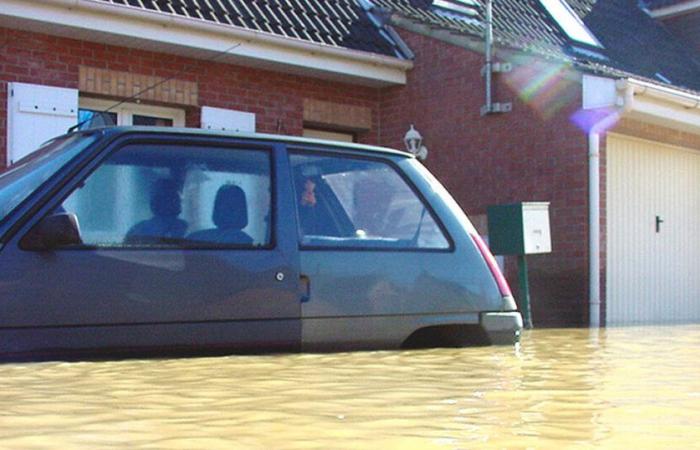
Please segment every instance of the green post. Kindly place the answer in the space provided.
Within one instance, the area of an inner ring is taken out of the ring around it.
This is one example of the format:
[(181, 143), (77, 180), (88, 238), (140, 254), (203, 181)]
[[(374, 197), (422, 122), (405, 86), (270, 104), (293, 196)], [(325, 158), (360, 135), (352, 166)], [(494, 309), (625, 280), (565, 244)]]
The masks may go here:
[(523, 254), (518, 255), (519, 279), (519, 283), (522, 299), (522, 311), (524, 318), (524, 325), (528, 330), (533, 328), (530, 303), (530, 296), (528, 278), (528, 273), (526, 256)]

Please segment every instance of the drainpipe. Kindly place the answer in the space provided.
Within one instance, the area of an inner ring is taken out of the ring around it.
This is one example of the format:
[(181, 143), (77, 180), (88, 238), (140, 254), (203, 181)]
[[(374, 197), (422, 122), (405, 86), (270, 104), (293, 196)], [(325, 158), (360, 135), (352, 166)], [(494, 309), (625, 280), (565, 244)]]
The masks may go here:
[(634, 97), (633, 86), (618, 84), (618, 88), (623, 91), (621, 99), (622, 103), (616, 111), (592, 126), (588, 134), (589, 180), (589, 325), (593, 328), (600, 328), (600, 307), (601, 303), (600, 286), (600, 135), (617, 122), (621, 116), (632, 108)]
[(597, 329), (600, 325), (600, 270), (600, 191), (599, 187), (600, 179), (600, 145), (600, 136), (594, 125), (588, 136), (589, 146), (589, 255), (589, 326)]

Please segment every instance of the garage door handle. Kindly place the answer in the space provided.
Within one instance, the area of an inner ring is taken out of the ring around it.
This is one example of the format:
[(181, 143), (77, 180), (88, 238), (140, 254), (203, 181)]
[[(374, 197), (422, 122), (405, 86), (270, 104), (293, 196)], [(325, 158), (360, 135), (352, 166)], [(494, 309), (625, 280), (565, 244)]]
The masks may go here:
[(307, 303), (310, 299), (310, 280), (308, 276), (304, 275), (300, 275), (300, 293), (301, 303)]
[(660, 227), (663, 222), (664, 224), (664, 221), (661, 217), (657, 215), (656, 218), (656, 233), (659, 233), (660, 231)]

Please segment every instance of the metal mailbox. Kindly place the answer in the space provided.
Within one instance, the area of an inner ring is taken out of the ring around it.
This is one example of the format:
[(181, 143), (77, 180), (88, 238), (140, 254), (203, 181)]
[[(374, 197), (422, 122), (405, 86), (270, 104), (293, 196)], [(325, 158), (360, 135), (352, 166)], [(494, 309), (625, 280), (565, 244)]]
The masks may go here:
[(490, 206), (488, 212), (489, 246), (493, 254), (502, 255), (521, 255), (547, 253), (551, 252), (551, 238), (549, 222), (549, 202), (522, 202), (513, 204)]

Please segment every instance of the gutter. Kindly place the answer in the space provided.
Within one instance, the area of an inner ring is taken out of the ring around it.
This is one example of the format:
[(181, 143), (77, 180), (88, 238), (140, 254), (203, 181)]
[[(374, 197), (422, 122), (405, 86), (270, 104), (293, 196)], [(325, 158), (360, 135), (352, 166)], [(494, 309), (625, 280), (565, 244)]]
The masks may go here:
[(589, 130), (588, 135), (589, 179), (589, 327), (594, 328), (600, 327), (600, 307), (601, 303), (600, 282), (600, 260), (601, 256), (600, 245), (600, 135), (616, 123), (620, 117), (620, 113), (613, 113), (597, 123)]
[(285, 37), (259, 31), (245, 29), (231, 25), (209, 22), (203, 20), (126, 5), (107, 3), (100, 0), (33, 0), (42, 3), (65, 7), (69, 9), (85, 10), (110, 15), (116, 15), (133, 19), (157, 23), (165, 27), (182, 28), (227, 35), (240, 40), (250, 42), (255, 41), (295, 50), (347, 59), (375, 65), (404, 70), (412, 69), (413, 65), (412, 61), (378, 54), (307, 41), (297, 38)]
[(647, 95), (654, 98), (681, 106), (687, 109), (700, 109), (700, 94), (694, 94), (663, 86), (639, 80), (629, 79), (621, 79), (616, 81), (616, 89), (624, 93), (623, 97), (624, 101), (623, 108), (626, 111), (632, 110), (634, 103), (634, 96), (638, 95), (641, 96)]

